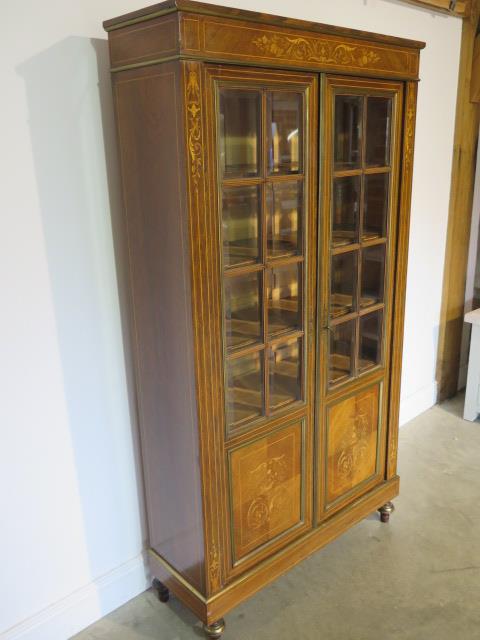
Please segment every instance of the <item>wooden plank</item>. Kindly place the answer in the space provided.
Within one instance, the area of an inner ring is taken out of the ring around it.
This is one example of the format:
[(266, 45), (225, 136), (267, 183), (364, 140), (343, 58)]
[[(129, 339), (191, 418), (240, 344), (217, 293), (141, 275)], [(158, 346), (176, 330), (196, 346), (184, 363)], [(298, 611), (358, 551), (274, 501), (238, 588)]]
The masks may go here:
[(469, 17), (471, 12), (471, 0), (416, 0), (403, 0), (406, 2), (425, 8), (439, 11), (463, 18)]
[(457, 390), (464, 308), (464, 303), (475, 172), (475, 167), (478, 133), (480, 121), (480, 104), (471, 102), (472, 67), (473, 53), (480, 10), (480, 0), (474, 0), (471, 16), (463, 21), (461, 52), (460, 59), (452, 172), (446, 251), (443, 284), (443, 292), (440, 322), (437, 367), (438, 399), (441, 400), (453, 396)]

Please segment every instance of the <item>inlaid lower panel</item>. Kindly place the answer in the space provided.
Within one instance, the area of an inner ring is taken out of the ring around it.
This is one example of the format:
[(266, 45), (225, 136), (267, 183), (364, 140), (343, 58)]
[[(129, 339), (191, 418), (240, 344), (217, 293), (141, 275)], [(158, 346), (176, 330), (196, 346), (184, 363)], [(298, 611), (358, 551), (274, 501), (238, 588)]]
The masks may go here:
[(239, 560), (262, 545), (284, 534), (303, 521), (303, 425), (302, 421), (282, 428), (267, 436), (233, 450), (230, 455), (231, 506), (232, 539), (234, 560)]
[(347, 398), (331, 406), (327, 411), (327, 473), (326, 500), (329, 505), (360, 485), (376, 474), (379, 427), (379, 413), (380, 385), (378, 384)]

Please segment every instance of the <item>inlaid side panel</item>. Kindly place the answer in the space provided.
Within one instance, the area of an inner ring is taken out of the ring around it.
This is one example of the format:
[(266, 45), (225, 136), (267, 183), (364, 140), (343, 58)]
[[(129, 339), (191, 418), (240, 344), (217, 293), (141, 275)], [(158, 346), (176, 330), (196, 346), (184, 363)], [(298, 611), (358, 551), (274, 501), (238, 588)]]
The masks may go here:
[(267, 436), (233, 450), (230, 455), (231, 506), (234, 557), (236, 561), (263, 544), (287, 532), (297, 525), (302, 523), (303, 507), (303, 438), (304, 426), (302, 421), (283, 428)]
[(139, 66), (145, 63), (170, 57), (178, 52), (178, 19), (176, 15), (168, 15), (125, 27), (111, 32), (109, 39), (110, 59), (112, 67), (116, 69), (126, 66)]
[(189, 259), (185, 249), (188, 245), (188, 222), (185, 199), (184, 157), (182, 153), (183, 123), (179, 108), (182, 86), (179, 63), (169, 63), (162, 66), (129, 71), (114, 76), (114, 91), (123, 189), (132, 309), (131, 327), (136, 369), (136, 382), (150, 546), (199, 590), (205, 591), (203, 522), (199, 457), (196, 384), (194, 372), (194, 352)]
[(327, 417), (328, 430), (327, 445), (328, 456), (327, 469), (327, 503), (330, 504), (374, 475), (376, 471), (378, 438), (380, 385), (376, 385), (357, 394), (347, 398), (335, 404), (328, 410)]

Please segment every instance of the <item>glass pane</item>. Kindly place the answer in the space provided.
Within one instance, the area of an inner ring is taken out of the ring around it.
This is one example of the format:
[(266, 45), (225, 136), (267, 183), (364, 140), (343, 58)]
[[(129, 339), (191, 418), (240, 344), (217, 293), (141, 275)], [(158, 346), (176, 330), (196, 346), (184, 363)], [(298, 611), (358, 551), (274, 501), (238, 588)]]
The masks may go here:
[(303, 149), (303, 128), (302, 124), (303, 116), (303, 94), (284, 91), (267, 93), (267, 113), (268, 121), (267, 130), (269, 134), (269, 147), (268, 165), (270, 174), (285, 174), (298, 173), (302, 171)]
[(360, 317), (359, 346), (359, 368), (362, 370), (376, 365), (381, 362), (382, 323), (383, 311), (379, 311)]
[(297, 264), (292, 264), (273, 268), (269, 271), (268, 302), (268, 322), (269, 334), (277, 333), (282, 331), (300, 329), (301, 323), (300, 301), (301, 265)]
[(364, 179), (365, 193), (364, 197), (365, 201), (364, 208), (364, 220), (362, 234), (362, 239), (365, 240), (386, 236), (387, 228), (387, 221), (389, 198), (389, 189), (390, 173), (377, 174), (365, 175)]
[(349, 177), (334, 178), (333, 191), (332, 228), (332, 240), (334, 246), (340, 246), (350, 244), (358, 241), (359, 210), (360, 208), (360, 176), (349, 176)]
[(363, 249), (362, 254), (361, 296), (360, 303), (360, 307), (364, 308), (374, 304), (383, 302), (384, 294), (385, 245), (380, 245)]
[(391, 113), (392, 109), (392, 102), (391, 98), (379, 97), (369, 97), (367, 100), (367, 122), (366, 145), (366, 162), (367, 166), (386, 166), (390, 164)]
[(329, 380), (332, 384), (353, 376), (354, 335), (355, 321), (351, 320), (337, 325), (332, 328), (330, 334)]
[(220, 164), (224, 178), (232, 178), (254, 176), (259, 175), (259, 169), (261, 106), (261, 96), (260, 92), (237, 89), (220, 89)]
[(332, 256), (332, 262), (331, 285), (331, 308), (330, 312), (332, 317), (337, 317), (354, 311), (356, 307), (357, 256), (358, 252), (354, 251)]
[(361, 163), (361, 144), (362, 130), (363, 96), (336, 95), (335, 100), (335, 123), (334, 154), (335, 170), (350, 169), (359, 167)]
[(269, 357), (269, 399), (271, 409), (279, 408), (284, 405), (301, 399), (301, 359), (302, 343), (301, 339), (291, 339), (286, 342), (275, 345), (271, 347)]
[(261, 416), (263, 412), (263, 379), (262, 360), (263, 352), (250, 354), (227, 361), (227, 424), (231, 425)]
[(242, 187), (224, 187), (222, 194), (222, 206), (223, 216), (222, 221), (224, 256), (224, 266), (232, 266), (240, 263), (257, 261), (259, 256), (259, 230), (261, 215), (261, 199), (259, 186), (244, 186)]
[(260, 340), (261, 334), (261, 305), (260, 301), (261, 271), (240, 276), (225, 278), (225, 309), (226, 341), (229, 348)]
[(267, 184), (267, 240), (269, 257), (300, 253), (301, 235), (301, 228), (303, 216), (303, 183), (298, 181), (292, 182), (279, 182)]

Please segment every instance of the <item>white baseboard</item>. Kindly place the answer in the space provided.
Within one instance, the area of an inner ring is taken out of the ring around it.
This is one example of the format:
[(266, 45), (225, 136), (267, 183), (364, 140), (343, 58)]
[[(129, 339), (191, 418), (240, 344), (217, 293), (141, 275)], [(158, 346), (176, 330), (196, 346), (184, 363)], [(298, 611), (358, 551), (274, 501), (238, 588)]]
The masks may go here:
[(435, 381), (425, 387), (424, 387), (407, 397), (401, 399), (400, 406), (400, 426), (402, 426), (436, 404), (437, 400), (437, 384)]
[(1, 634), (2, 640), (67, 640), (112, 611), (144, 591), (149, 587), (147, 571), (143, 553), (95, 580), (89, 584), (18, 624)]

